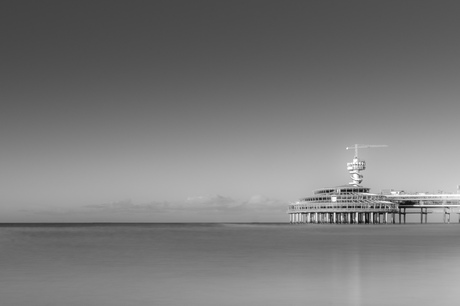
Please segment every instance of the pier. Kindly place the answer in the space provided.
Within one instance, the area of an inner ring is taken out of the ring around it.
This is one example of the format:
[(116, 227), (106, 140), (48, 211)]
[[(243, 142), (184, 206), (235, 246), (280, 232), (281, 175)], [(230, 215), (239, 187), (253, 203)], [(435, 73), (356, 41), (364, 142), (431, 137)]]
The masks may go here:
[[(399, 194), (385, 195), (388, 200), (398, 204), (399, 223), (406, 223), (406, 214), (420, 214), (420, 223), (428, 223), (428, 213), (436, 213), (436, 211), (428, 211), (428, 209), (437, 209), (439, 213), (443, 213), (443, 223), (451, 223), (451, 214), (455, 213), (455, 208), (456, 210), (460, 209), (460, 194), (430, 194), (425, 193), (421, 194)], [(456, 213), (459, 217), (458, 221), (460, 224), (460, 214)]]
[(369, 188), (360, 185), (363, 179), (361, 172), (366, 169), (366, 163), (358, 158), (358, 148), (386, 147), (386, 145), (355, 145), (346, 149), (355, 149), (355, 155), (352, 162), (347, 163), (347, 169), (350, 174), (351, 182), (347, 185), (323, 188), (314, 191), (314, 195), (300, 199), (288, 205), (289, 223), (294, 224), (312, 223), (321, 224), (396, 224), (396, 213), (400, 224), (405, 223), (407, 214), (420, 214), (420, 223), (428, 223), (428, 214), (440, 212), (444, 214), (443, 219), (444, 223), (450, 223), (452, 213), (457, 209), (460, 224), (460, 214), (458, 210), (460, 206), (460, 185), (456, 194), (439, 193), (435, 194), (423, 193), (407, 194), (402, 191), (392, 191), (388, 193), (383, 192), (379, 194), (371, 193)]
[[(363, 193), (346, 193), (349, 189), (348, 185), (347, 188), (334, 190), (334, 196), (326, 197), (314, 197), (302, 199), (297, 202), (290, 205), (288, 212), (290, 216), (290, 223), (295, 224), (309, 223), (324, 224), (405, 224), (407, 221), (406, 215), (411, 214), (420, 214), (420, 223), (428, 223), (428, 214), (437, 213), (443, 214), (443, 223), (451, 223), (451, 214), (457, 214), (459, 224), (460, 222), (460, 214), (454, 210), (460, 210), (460, 194), (417, 194), (379, 195)], [(314, 193), (318, 194), (324, 193), (326, 189)]]

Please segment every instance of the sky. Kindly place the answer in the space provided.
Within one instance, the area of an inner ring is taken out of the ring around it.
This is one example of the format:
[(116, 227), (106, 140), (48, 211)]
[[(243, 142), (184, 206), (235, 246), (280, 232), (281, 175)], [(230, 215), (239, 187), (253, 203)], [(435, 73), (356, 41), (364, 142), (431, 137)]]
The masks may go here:
[(460, 2), (452, 1), (169, 1), (2, 1), (0, 8), (0, 27), (2, 32), (0, 109), (0, 222), (283, 222), (289, 220), (286, 211), (288, 203), (309, 195), (317, 188), (347, 184), (350, 180), (345, 164), (353, 159), (354, 152), (344, 148), (356, 144), (385, 144), (389, 147), (359, 150), (359, 156), (367, 162), (363, 184), (378, 193), (383, 189), (402, 189), (407, 191), (454, 192), (460, 183), (459, 144), (460, 84)]

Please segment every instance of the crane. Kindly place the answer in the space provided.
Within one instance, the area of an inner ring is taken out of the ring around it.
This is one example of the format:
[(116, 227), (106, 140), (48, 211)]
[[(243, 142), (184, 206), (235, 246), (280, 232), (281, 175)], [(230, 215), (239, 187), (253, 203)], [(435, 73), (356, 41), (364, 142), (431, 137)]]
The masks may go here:
[(368, 148), (379, 147), (387, 147), (387, 145), (370, 145), (356, 144), (353, 146), (345, 148), (348, 150), (351, 149), (355, 149), (355, 155), (353, 159), (353, 162), (349, 163), (347, 163), (347, 170), (349, 171), (352, 182), (349, 183), (350, 185), (359, 186), (363, 179), (363, 175), (360, 174), (360, 171), (362, 171), (366, 169), (366, 165), (365, 161), (361, 160), (358, 159), (358, 149)]
[(355, 145), (350, 147), (346, 147), (347, 150), (351, 149), (355, 149), (355, 157), (358, 157), (358, 149), (368, 148), (381, 147), (389, 147), (386, 145), (369, 145), (359, 144), (355, 144)]

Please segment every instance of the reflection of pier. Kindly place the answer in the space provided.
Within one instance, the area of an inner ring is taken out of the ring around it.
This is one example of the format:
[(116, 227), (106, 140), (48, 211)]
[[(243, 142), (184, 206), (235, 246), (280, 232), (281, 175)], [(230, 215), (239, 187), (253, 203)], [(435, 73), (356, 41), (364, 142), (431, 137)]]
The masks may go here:
[[(385, 197), (390, 201), (398, 204), (399, 208), (399, 223), (406, 223), (406, 214), (420, 214), (420, 219), (421, 223), (428, 223), (428, 213), (436, 213), (432, 210), (428, 212), (428, 209), (437, 209), (444, 214), (443, 219), (444, 223), (450, 223), (452, 213), (455, 208), (460, 208), (460, 194), (390, 194)], [(459, 223), (460, 221), (460, 214), (459, 216)]]

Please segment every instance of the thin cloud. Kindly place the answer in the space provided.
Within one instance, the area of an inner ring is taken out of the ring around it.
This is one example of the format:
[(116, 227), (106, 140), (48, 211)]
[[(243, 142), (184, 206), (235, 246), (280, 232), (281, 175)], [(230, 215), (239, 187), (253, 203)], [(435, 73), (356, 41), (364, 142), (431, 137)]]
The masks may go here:
[(197, 210), (211, 210), (215, 211), (226, 210), (230, 210), (235, 208), (241, 206), (241, 203), (236, 200), (232, 198), (219, 195), (213, 196), (204, 196), (190, 197), (186, 200), (184, 204), (184, 208), (188, 209)]
[(84, 208), (93, 210), (97, 211), (112, 212), (127, 212), (131, 213), (138, 212), (142, 213), (143, 212), (165, 212), (174, 211), (176, 208), (170, 203), (165, 201), (163, 202), (152, 202), (141, 204), (136, 204), (129, 200), (121, 200), (123, 201), (111, 202), (113, 203), (98, 204), (88, 205), (84, 206)]
[(279, 222), (284, 220), (286, 206), (285, 202), (260, 195), (254, 195), (245, 200), (240, 200), (220, 195), (207, 195), (190, 197), (181, 201), (170, 202), (166, 201), (153, 201), (145, 203), (136, 203), (131, 200), (124, 200), (107, 203), (87, 205), (78, 208), (54, 207), (43, 207), (39, 209), (25, 209), (19, 210), (20, 216), (19, 220), (30, 222), (42, 221), (47, 222), (161, 222)]
[(270, 211), (285, 211), (286, 209), (286, 203), (282, 201), (275, 199), (269, 198), (262, 195), (254, 195), (246, 202), (244, 204), (247, 208), (252, 209)]
[(243, 201), (220, 195), (214, 195), (210, 196), (200, 196), (190, 197), (183, 201), (173, 202), (158, 202), (154, 201), (147, 203), (134, 204), (131, 200), (125, 200), (111, 203), (90, 205), (85, 206), (85, 208), (97, 211), (114, 212), (154, 212), (158, 213), (179, 212), (190, 212), (203, 211), (211, 213), (226, 212), (230, 212), (255, 211), (259, 210), (268, 211), (278, 211), (285, 210), (285, 202), (259, 195), (252, 196), (249, 200)]

